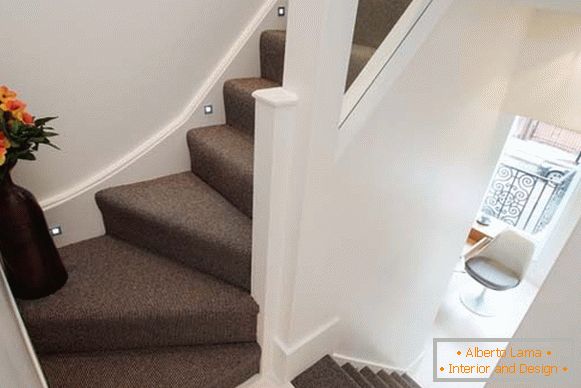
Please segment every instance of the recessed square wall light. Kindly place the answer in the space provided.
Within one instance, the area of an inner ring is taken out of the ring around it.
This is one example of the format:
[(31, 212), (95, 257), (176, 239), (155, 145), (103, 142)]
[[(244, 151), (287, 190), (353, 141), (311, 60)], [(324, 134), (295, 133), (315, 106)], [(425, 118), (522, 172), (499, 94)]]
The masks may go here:
[(205, 105), (204, 108), (204, 112), (207, 116), (208, 115), (213, 113), (213, 105)]
[(50, 234), (53, 236), (57, 236), (62, 235), (63, 231), (62, 232), (62, 227), (59, 225), (54, 226), (50, 227)]
[(280, 6), (279, 8), (278, 6), (278, 10), (277, 12), (279, 17), (282, 17), (286, 15), (286, 8), (284, 6)]

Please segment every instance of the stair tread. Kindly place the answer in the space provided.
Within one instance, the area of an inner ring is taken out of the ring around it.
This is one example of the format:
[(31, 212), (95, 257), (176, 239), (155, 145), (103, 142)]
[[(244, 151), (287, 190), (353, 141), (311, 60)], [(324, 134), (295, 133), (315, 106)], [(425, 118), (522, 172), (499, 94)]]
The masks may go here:
[(292, 383), (296, 388), (320, 388), (324, 387), (343, 388), (359, 388), (359, 386), (334, 360), (329, 356), (325, 356), (320, 360), (293, 380)]
[(373, 386), (354, 366), (349, 363), (347, 363), (342, 366), (343, 370), (350, 375), (351, 378), (362, 388), (373, 388)]
[(397, 372), (393, 372), (388, 376), (391, 377), (395, 383), (396, 381), (395, 388), (409, 388), (410, 386), (407, 381), (400, 376)]
[(217, 190), (244, 213), (248, 216), (252, 216), (253, 163), (253, 137), (228, 125), (219, 125), (190, 130), (187, 135), (187, 140), (190, 152), (192, 171)]
[(103, 214), (107, 231), (116, 237), (188, 264), (199, 270), (246, 289), (250, 287), (252, 221), (216, 191), (191, 172), (186, 172), (147, 181), (103, 190), (96, 195), (97, 202)]
[(255, 100), (251, 93), (257, 90), (281, 86), (278, 83), (264, 78), (240, 78), (226, 81), (223, 88), (226, 117), (226, 123), (234, 127), (244, 130), (250, 134), (254, 134), (255, 114)]
[(259, 368), (260, 350), (257, 344), (230, 344), (211, 346), (180, 347), (117, 352), (74, 353), (46, 355), (40, 357), (40, 362), (50, 387), (55, 388), (86, 387), (117, 388), (117, 387), (132, 388), (150, 387), (154, 388), (171, 387), (234, 388), (258, 372)]
[(376, 388), (391, 388), (382, 380), (368, 367), (365, 367), (361, 369), (360, 373)]
[(403, 385), (399, 383), (401, 382), (395, 379), (392, 372), (392, 376), (383, 370), (381, 370), (377, 372), (377, 376), (391, 388), (406, 388), (407, 384)]
[(149, 346), (173, 346), (223, 342), (247, 342), (255, 340), (255, 325), (258, 307), (250, 295), (238, 288), (186, 267), (179, 263), (143, 250), (111, 237), (103, 236), (61, 248), (61, 255), (69, 273), (69, 279), (66, 285), (56, 293), (41, 300), (19, 301), (19, 306), (22, 316), (35, 347), (40, 353), (53, 352), (128, 349)]
[(404, 373), (401, 377), (407, 382), (409, 387), (414, 388), (421, 388), (421, 386), (410, 376), (406, 373)]
[[(285, 49), (286, 31), (280, 30), (269, 30), (262, 33), (261, 38), (261, 73), (263, 78), (270, 79), (278, 83), (282, 83)], [(346, 90), (351, 85), (376, 51), (376, 47), (374, 47), (359, 43), (354, 43), (351, 50), (349, 68), (346, 83)]]

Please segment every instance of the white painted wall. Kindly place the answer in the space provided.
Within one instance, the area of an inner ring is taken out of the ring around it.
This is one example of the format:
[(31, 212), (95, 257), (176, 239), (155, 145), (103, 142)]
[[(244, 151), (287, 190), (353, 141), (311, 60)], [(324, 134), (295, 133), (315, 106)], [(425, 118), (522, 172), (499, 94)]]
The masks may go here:
[[(61, 134), (56, 141), (63, 151), (42, 150), (37, 163), (20, 162), (14, 172), (17, 182), (33, 191), (45, 209), (49, 224), (62, 224), (65, 234), (56, 240), (60, 246), (104, 233), (102, 221), (93, 199), (94, 193), (101, 188), (142, 180), (190, 169), (185, 134), (191, 128), (223, 122), (222, 84), (225, 79), (259, 75), (258, 39), (262, 29), (283, 29), (287, 18), (277, 17), (274, 5), (285, 4), (286, 0), (214, 0), (154, 2), (75, 1), (59, 0), (54, 2), (32, 1), (14, 3), (1, 7), (8, 13), (0, 27), (2, 35), (15, 37), (2, 41), (2, 49), (13, 54), (0, 60), (3, 76), (2, 82), (18, 90), (32, 112), (39, 115), (59, 114), (60, 118), (55, 124)], [(207, 103), (215, 105), (215, 115), (203, 116), (202, 106)]]
[[(510, 90), (505, 101), (505, 110), (571, 129), (578, 128), (575, 116), (581, 101), (577, 91), (580, 82), (578, 78), (581, 73), (581, 14), (541, 9), (533, 14), (520, 50), (517, 69), (511, 81)], [(552, 222), (543, 232), (546, 237), (537, 253), (528, 275), (530, 281), (540, 287), (581, 216), (581, 175), (579, 172), (571, 185), (571, 189), (564, 200), (565, 205), (557, 212)]]
[[(576, 358), (569, 360), (571, 367), (571, 379), (568, 386), (575, 387), (581, 386), (581, 373), (577, 370), (581, 360), (581, 354), (578, 346), (581, 340), (581, 283), (579, 276), (581, 269), (580, 253), (581, 249), (581, 222), (579, 222), (574, 229), (564, 248), (532, 305), (516, 333), (514, 338), (545, 338), (568, 339), (575, 341)], [(524, 386), (517, 383), (504, 381), (500, 378), (487, 384), (489, 388), (500, 387), (506, 388)], [(526, 384), (527, 387), (547, 387), (547, 381), (531, 381)]]
[(385, 91), (376, 110), (364, 123), (339, 160), (337, 178), (341, 182), (337, 189), (345, 210), (350, 203), (348, 212), (335, 214), (339, 218), (357, 220), (338, 231), (338, 251), (335, 255), (345, 267), (342, 284), (350, 284), (357, 278), (366, 280), (353, 295), (345, 294), (340, 298), (349, 300), (343, 314), (349, 317), (346, 340), (337, 352), (368, 360), (404, 368), (414, 361), (422, 349), (471, 222), (480, 203), (508, 130), (500, 110), (529, 14), (525, 9), (508, 5), (501, 1), (456, 1), (391, 88)]
[(33, 113), (40, 115), (59, 115), (60, 119), (55, 124), (62, 135), (57, 140), (63, 152), (44, 151), (40, 153), (41, 164), (20, 163), (17, 176), (20, 182), (35, 192), (40, 201), (46, 200), (77, 184), (122, 157), (165, 126), (182, 111), (265, 0), (250, 0), (242, 2), (233, 0), (163, 1), (76, 1), (72, 0), (11, 2), (2, 0), (3, 22), (0, 26), (0, 34), (12, 37), (2, 41), (2, 50), (11, 54), (2, 56), (2, 82), (19, 91)]
[[(297, 353), (324, 337), (326, 331), (338, 329), (333, 318), (340, 317), (341, 332), (334, 334), (342, 343), (334, 348), (337, 353), (379, 364), (405, 368), (419, 355), (447, 284), (509, 128), (500, 110), (529, 14), (527, 9), (500, 1), (459, 0), (455, 1), (437, 1), (419, 28), (415, 29), (338, 132), (331, 125), (339, 126), (340, 115), (332, 103), (321, 105), (298, 118), (307, 126), (299, 124), (296, 130), (307, 138), (306, 173), (302, 206), (299, 210), (300, 228), (293, 259), (294, 266), (283, 283), (288, 293), (282, 299), (288, 307), (284, 312), (289, 318), (281, 334)], [(291, 89), (298, 97), (298, 110), (306, 89)], [(317, 63), (302, 63), (306, 73), (316, 69)], [(335, 56), (319, 60), (323, 63), (341, 60), (336, 51)], [(315, 96), (334, 101), (334, 97), (320, 91)], [(337, 113), (335, 121), (311, 116), (328, 117), (328, 113)], [(312, 81), (312, 92), (326, 81)], [(307, 60), (300, 57), (289, 57), (287, 66), (294, 61)], [(321, 69), (315, 76), (325, 79), (327, 74)], [(309, 130), (313, 123), (319, 124), (314, 131)], [(305, 147), (292, 147), (300, 153)], [(290, 78), (285, 74), (285, 89)]]
[(32, 351), (32, 347), (25, 330), (14, 300), (10, 292), (8, 284), (1, 263), (0, 264), (0, 382), (2, 387), (22, 387), (39, 388), (47, 386), (41, 371), (36, 357)]

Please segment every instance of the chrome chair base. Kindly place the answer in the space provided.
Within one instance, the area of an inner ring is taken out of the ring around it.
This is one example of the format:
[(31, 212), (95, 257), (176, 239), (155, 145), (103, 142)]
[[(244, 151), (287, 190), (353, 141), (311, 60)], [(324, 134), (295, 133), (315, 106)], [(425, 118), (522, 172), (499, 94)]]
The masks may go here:
[(480, 316), (487, 317), (492, 317), (497, 315), (498, 310), (495, 302), (488, 297), (488, 290), (486, 287), (482, 287), (482, 289), (478, 292), (468, 289), (462, 290), (460, 293), (460, 300), (463, 305), (470, 311)]

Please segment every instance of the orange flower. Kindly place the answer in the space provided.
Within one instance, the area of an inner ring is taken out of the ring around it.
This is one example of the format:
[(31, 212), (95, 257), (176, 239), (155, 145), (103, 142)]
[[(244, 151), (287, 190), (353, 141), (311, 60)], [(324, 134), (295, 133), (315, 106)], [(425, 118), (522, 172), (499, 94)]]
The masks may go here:
[(6, 161), (6, 154), (7, 150), (3, 148), (0, 148), (0, 166), (4, 165), (4, 164)]
[(7, 87), (3, 85), (4, 86), (0, 86), (0, 102), (4, 102), (6, 100), (13, 99), (17, 96), (15, 92), (11, 90)]
[(28, 124), (32, 124), (34, 123), (34, 119), (32, 115), (31, 115), (27, 112), (22, 112), (21, 117), (19, 118), (23, 123)]
[(11, 100), (6, 100), (1, 104), (0, 105), (0, 109), (14, 114), (17, 113), (22, 112), (26, 109), (26, 104), (23, 102), (19, 100), (15, 99)]
[(0, 132), (0, 166), (1, 166), (5, 163), (7, 150), (11, 145), (4, 133)]

